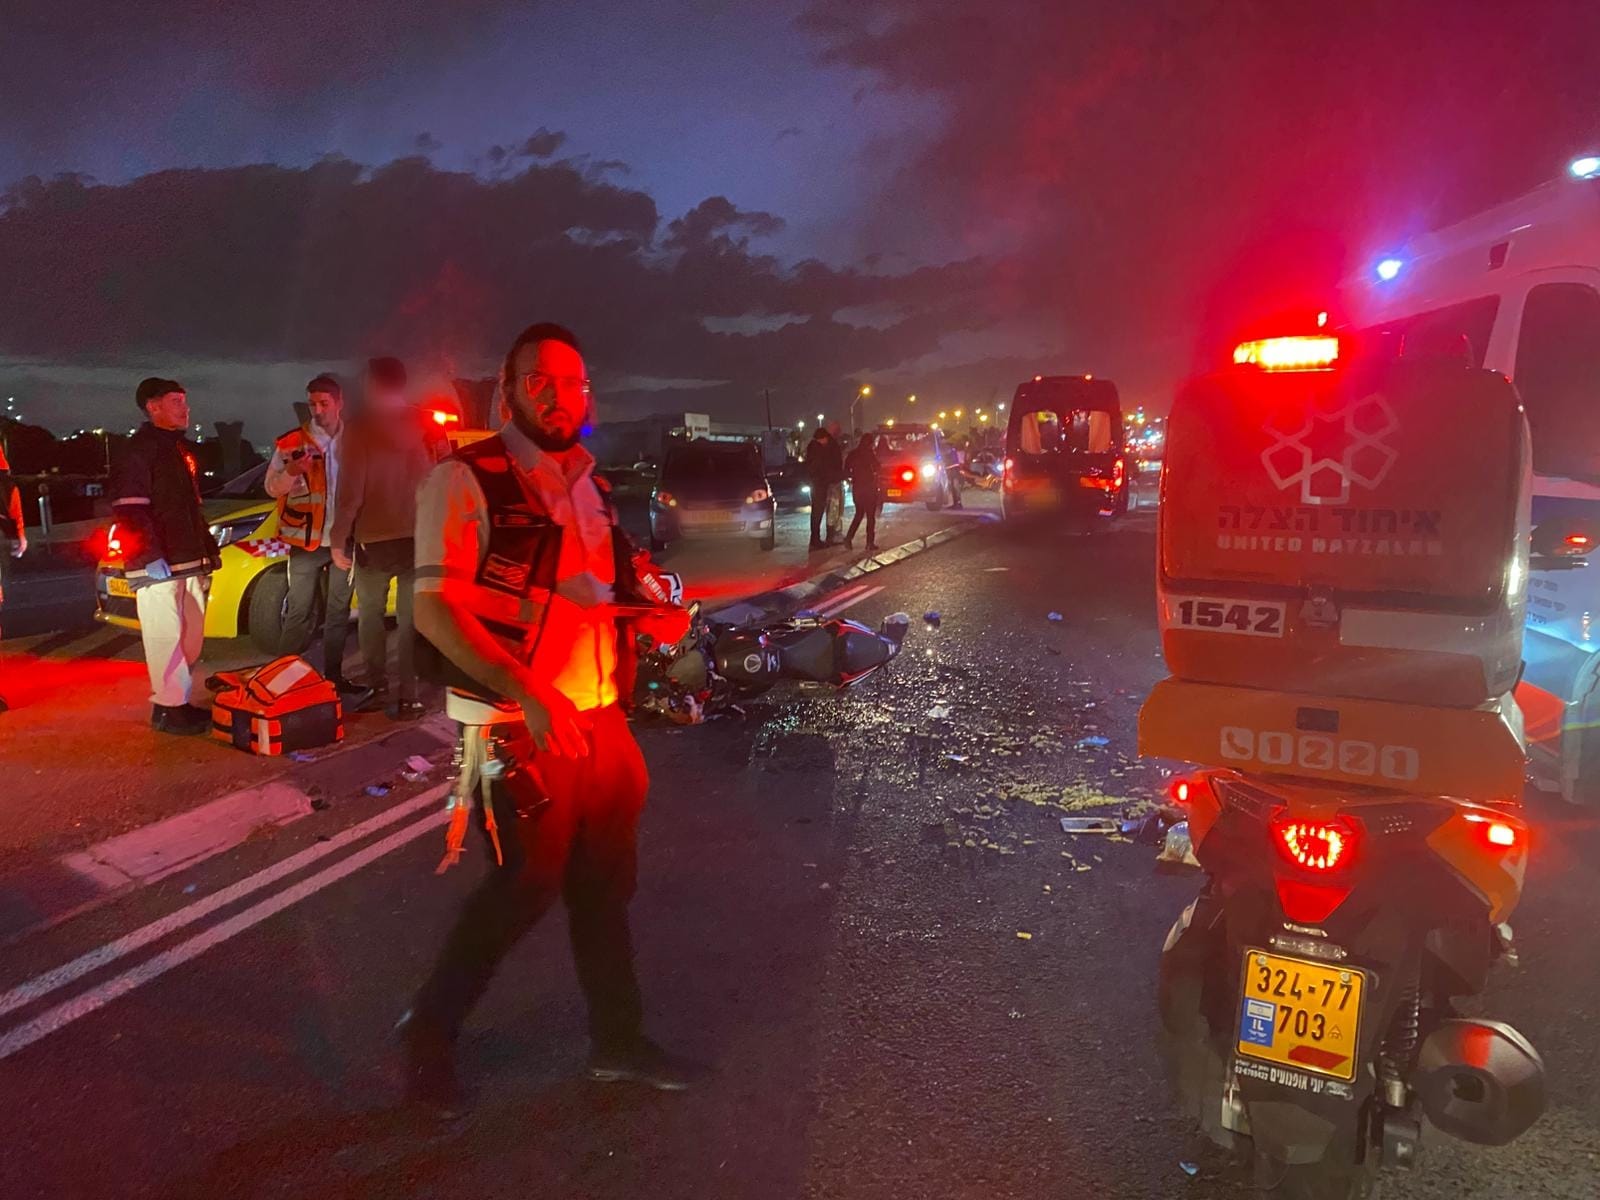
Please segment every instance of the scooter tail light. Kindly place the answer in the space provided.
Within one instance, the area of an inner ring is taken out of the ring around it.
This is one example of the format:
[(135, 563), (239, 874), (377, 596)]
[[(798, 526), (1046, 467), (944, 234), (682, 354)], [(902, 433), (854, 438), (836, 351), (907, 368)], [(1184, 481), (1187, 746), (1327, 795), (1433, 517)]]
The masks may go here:
[(1331, 818), (1308, 818), (1278, 815), (1272, 819), (1270, 825), (1273, 840), (1281, 855), (1292, 865), (1311, 874), (1325, 874), (1343, 871), (1353, 865), (1359, 853), (1361, 837), (1360, 827), (1351, 819), (1342, 815)]
[(1348, 886), (1313, 883), (1288, 877), (1280, 877), (1275, 882), (1280, 905), (1285, 916), (1296, 924), (1315, 925), (1325, 920), (1348, 898), (1352, 889)]

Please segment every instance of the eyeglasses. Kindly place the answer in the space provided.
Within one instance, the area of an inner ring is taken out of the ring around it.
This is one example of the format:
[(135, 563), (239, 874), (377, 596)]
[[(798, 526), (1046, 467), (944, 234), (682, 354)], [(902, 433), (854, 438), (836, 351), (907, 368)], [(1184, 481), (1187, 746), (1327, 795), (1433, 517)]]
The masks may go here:
[[(559, 392), (577, 391), (586, 399), (592, 397), (593, 389), (590, 378), (575, 376), (556, 376), (536, 371), (523, 374), (524, 387), (530, 399), (536, 399), (543, 390), (543, 384), (547, 384)], [(544, 382), (536, 387), (531, 381), (536, 379)]]

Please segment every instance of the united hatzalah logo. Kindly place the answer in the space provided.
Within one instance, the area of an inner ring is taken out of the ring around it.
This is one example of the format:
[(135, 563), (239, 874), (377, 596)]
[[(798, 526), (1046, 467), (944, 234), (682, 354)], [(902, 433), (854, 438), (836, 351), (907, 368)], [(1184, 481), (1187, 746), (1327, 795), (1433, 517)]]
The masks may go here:
[(1350, 501), (1352, 482), (1368, 490), (1377, 488), (1393, 466), (1398, 454), (1385, 439), (1398, 428), (1398, 420), (1384, 396), (1374, 394), (1350, 401), (1335, 411), (1324, 412), (1311, 408), (1300, 427), (1288, 432), (1269, 422), (1263, 429), (1272, 441), (1260, 456), (1270, 478), (1281, 491), (1299, 486), (1302, 503), (1313, 505), (1344, 505)]

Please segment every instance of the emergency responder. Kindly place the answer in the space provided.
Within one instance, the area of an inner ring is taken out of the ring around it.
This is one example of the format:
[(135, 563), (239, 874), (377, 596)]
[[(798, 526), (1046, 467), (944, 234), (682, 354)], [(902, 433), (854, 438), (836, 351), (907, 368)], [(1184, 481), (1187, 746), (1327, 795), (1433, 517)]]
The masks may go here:
[[(644, 1037), (627, 913), (636, 878), (636, 824), (649, 787), (646, 766), (622, 710), (637, 623), (620, 621), (616, 603), (643, 604), (631, 547), (579, 438), (591, 416), (589, 380), (576, 338), (561, 326), (538, 323), (519, 335), (503, 363), (500, 385), (511, 418), (498, 435), (460, 450), (431, 473), (421, 492), (418, 515), (417, 623), (450, 681), (445, 711), (458, 722), (460, 767), (443, 870), (459, 856), (471, 807), (480, 799), (485, 844), (498, 863), (472, 894), (400, 1027), (410, 1098), (446, 1110), (459, 1102), (452, 1051), (463, 1022), (505, 955), (559, 897), (568, 909), (572, 950), (589, 1013), (588, 1075), (599, 1081), (634, 1081), (669, 1091), (689, 1086), (697, 1070)], [(686, 631), (687, 613), (661, 610), (650, 633), (673, 641)]]
[[(4, 604), (4, 584), (6, 572), (6, 559), (12, 557), (19, 558), (25, 553), (27, 546), (21, 490), (10, 477), (10, 466), (2, 446), (0, 446), (0, 543), (4, 543), (0, 553), (0, 611)], [(3, 695), (0, 695), (0, 713), (8, 711), (9, 706)]]
[(291, 547), (287, 564), (288, 584), (281, 646), (292, 653), (308, 646), (319, 584), (326, 572), (325, 613), (323, 625), (322, 671), (347, 697), (348, 706), (355, 709), (371, 697), (342, 676), (353, 584), (352, 572), (333, 567), (330, 548), (343, 435), (343, 401), (341, 383), (330, 374), (319, 374), (306, 385), (309, 421), (278, 438), (264, 481), (268, 494), (278, 499), (278, 536)]
[(388, 695), (385, 615), (390, 587), (394, 586), (398, 645), (396, 720), (421, 716), (413, 654), (413, 583), (417, 489), (437, 459), (419, 410), (408, 401), (406, 367), (396, 358), (370, 359), (365, 380), (362, 411), (343, 433), (329, 547), (334, 570), (353, 573), (358, 616), (358, 636), (372, 705), (381, 704)]
[(218, 548), (202, 512), (194, 451), (185, 438), (190, 408), (182, 385), (169, 379), (147, 378), (138, 385), (135, 399), (147, 419), (131, 437), (113, 472), (111, 488), (113, 511), (125, 549), (125, 577), (135, 592), (137, 613), (152, 691), (152, 726), (160, 732), (183, 735), (203, 734), (211, 728), (210, 710), (191, 705), (193, 668), (201, 653), (211, 573), (220, 565)]

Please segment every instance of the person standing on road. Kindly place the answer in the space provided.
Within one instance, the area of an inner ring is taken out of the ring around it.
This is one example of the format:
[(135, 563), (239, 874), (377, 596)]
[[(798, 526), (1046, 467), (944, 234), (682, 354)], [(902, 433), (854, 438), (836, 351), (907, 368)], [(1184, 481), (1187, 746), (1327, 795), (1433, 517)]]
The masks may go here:
[(845, 546), (853, 550), (853, 539), (865, 518), (867, 534), (866, 550), (869, 554), (877, 552), (876, 535), (877, 518), (882, 505), (882, 467), (875, 450), (875, 440), (872, 434), (862, 434), (856, 447), (846, 459), (845, 468), (851, 483), (854, 502), (854, 515), (845, 538)]
[(826, 542), (831, 545), (837, 542), (844, 527), (844, 486), (846, 478), (846, 471), (844, 462), (846, 442), (842, 433), (842, 427), (836, 419), (827, 425), (834, 446), (833, 455), (836, 461), (836, 470), (828, 496)]
[(830, 502), (832, 490), (837, 486), (835, 480), (843, 474), (841, 450), (825, 425), (820, 424), (806, 448), (804, 460), (811, 488), (810, 549), (823, 549), (827, 544), (823, 537), (823, 524)]
[[(27, 545), (21, 490), (10, 476), (10, 466), (2, 447), (0, 447), (0, 542), (4, 542), (6, 553), (0, 553), (0, 610), (3, 610), (7, 558), (21, 558), (26, 551)], [(9, 706), (4, 696), (0, 694), (0, 713), (8, 712)]]
[(371, 695), (360, 707), (364, 709), (384, 703), (388, 694), (385, 617), (390, 586), (395, 587), (398, 647), (396, 720), (421, 716), (414, 662), (413, 592), (417, 490), (435, 461), (419, 410), (406, 400), (406, 369), (398, 359), (386, 357), (370, 360), (365, 381), (363, 410), (341, 437), (339, 473), (329, 545), (333, 570), (353, 573), (358, 614), (358, 637)]
[(160, 732), (182, 735), (204, 734), (212, 727), (209, 709), (192, 706), (193, 670), (203, 648), (205, 614), (211, 573), (220, 566), (219, 550), (202, 511), (194, 451), (185, 438), (190, 410), (182, 384), (153, 376), (139, 383), (135, 399), (147, 419), (131, 437), (111, 476), (112, 509), (125, 547), (124, 575), (133, 590), (152, 692), (152, 726)]
[(320, 582), (326, 574), (325, 611), (323, 626), (322, 671), (356, 708), (369, 697), (342, 676), (353, 586), (352, 572), (333, 566), (331, 550), (343, 431), (342, 387), (334, 376), (322, 373), (307, 383), (309, 421), (278, 438), (265, 478), (266, 491), (278, 501), (278, 537), (291, 547), (287, 565), (288, 589), (284, 612), (282, 646), (295, 654), (305, 649), (312, 637), (312, 622)]
[(636, 879), (636, 824), (649, 787), (646, 765), (619, 703), (627, 699), (631, 648), (639, 631), (670, 642), (685, 632), (687, 613), (674, 609), (620, 626), (615, 602), (643, 605), (631, 544), (579, 438), (591, 416), (590, 385), (577, 339), (558, 324), (535, 324), (518, 335), (504, 361), (499, 388), (510, 419), (498, 435), (460, 450), (431, 472), (419, 498), (416, 623), (449, 683), (445, 711), (459, 723), (459, 774), (443, 870), (459, 858), (474, 798), (482, 797), (483, 832), (497, 863), (468, 899), (431, 973), (400, 1023), (410, 1099), (447, 1111), (460, 1102), (452, 1054), (460, 1029), (505, 955), (560, 897), (566, 901), (574, 960), (589, 1012), (589, 1077), (678, 1090), (691, 1084), (698, 1070), (645, 1038), (627, 912)]

